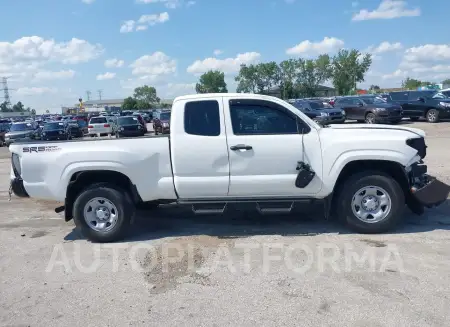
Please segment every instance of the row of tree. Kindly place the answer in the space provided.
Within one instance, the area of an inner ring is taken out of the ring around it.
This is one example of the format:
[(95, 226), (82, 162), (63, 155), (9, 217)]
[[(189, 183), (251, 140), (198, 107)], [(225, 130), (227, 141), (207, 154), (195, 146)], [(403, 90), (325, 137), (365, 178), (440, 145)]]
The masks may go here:
[(35, 114), (35, 110), (29, 107), (25, 107), (21, 101), (18, 102), (12, 106), (9, 106), (8, 103), (4, 102), (0, 104), (0, 112), (30, 112), (33, 114)]
[[(241, 65), (239, 73), (235, 79), (237, 83), (237, 93), (267, 93), (278, 87), (282, 98), (293, 98), (301, 96), (316, 96), (319, 85), (331, 81), (339, 94), (350, 94), (356, 91), (356, 84), (364, 81), (364, 77), (371, 65), (372, 59), (370, 54), (363, 55), (356, 49), (347, 50), (343, 49), (331, 58), (328, 54), (319, 55), (316, 59), (290, 59), (277, 63), (273, 61), (259, 64)], [(227, 86), (224, 79), (224, 73), (219, 71), (209, 71), (201, 76), (196, 86), (197, 93), (206, 93), (215, 92), (222, 93), (227, 92)]]
[(124, 110), (142, 110), (154, 108), (164, 108), (169, 106), (165, 103), (161, 103), (161, 99), (157, 96), (157, 92), (155, 88), (151, 86), (143, 85), (145, 86), (138, 87), (134, 89), (133, 96), (127, 97), (124, 101), (122, 108)]

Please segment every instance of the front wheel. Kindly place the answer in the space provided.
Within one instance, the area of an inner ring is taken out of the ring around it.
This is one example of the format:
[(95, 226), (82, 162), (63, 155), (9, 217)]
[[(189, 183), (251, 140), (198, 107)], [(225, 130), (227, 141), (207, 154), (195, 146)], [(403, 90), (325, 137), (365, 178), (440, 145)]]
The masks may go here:
[(76, 225), (87, 239), (94, 242), (112, 242), (121, 240), (124, 236), (131, 222), (132, 216), (134, 215), (135, 207), (127, 193), (113, 185), (107, 184), (98, 184), (84, 190), (77, 198), (74, 203), (73, 211), (74, 221)]
[(371, 171), (367, 171), (353, 175), (346, 181), (338, 193), (337, 204), (337, 213), (339, 218), (349, 226), (353, 230), (360, 233), (382, 233), (393, 229), (398, 223), (402, 219), (405, 206), (405, 197), (403, 191), (398, 182), (391, 177), (381, 172)]
[(426, 117), (427, 121), (431, 123), (435, 123), (439, 122), (439, 111), (435, 109), (431, 109), (427, 111)]
[(376, 122), (376, 118), (374, 114), (373, 113), (369, 113), (366, 115), (365, 122), (368, 124), (375, 124)]

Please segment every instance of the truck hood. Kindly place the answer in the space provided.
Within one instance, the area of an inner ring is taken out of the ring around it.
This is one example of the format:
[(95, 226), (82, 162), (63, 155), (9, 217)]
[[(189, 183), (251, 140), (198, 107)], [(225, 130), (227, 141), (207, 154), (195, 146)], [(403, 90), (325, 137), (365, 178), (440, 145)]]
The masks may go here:
[(347, 129), (354, 130), (371, 130), (369, 131), (379, 130), (382, 132), (388, 130), (402, 131), (409, 132), (418, 136), (425, 137), (426, 133), (422, 130), (414, 128), (405, 127), (396, 125), (369, 124), (346, 124), (342, 125), (331, 125), (325, 129), (346, 130)]

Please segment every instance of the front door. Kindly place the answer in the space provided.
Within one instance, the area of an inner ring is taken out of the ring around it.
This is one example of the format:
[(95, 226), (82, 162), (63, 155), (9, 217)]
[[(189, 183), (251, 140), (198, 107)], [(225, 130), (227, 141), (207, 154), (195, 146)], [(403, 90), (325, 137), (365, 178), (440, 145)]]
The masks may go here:
[[(280, 104), (265, 100), (233, 99), (224, 97), (224, 108), (227, 133), (227, 140), (229, 148), (230, 168), (230, 185), (228, 195), (232, 197), (300, 197), (313, 195), (318, 193), (322, 186), (322, 168), (321, 147), (317, 130), (299, 119), (293, 112)], [(298, 173), (296, 169), (298, 161), (303, 161), (310, 164), (316, 175), (310, 184), (304, 188), (296, 188), (295, 181)]]

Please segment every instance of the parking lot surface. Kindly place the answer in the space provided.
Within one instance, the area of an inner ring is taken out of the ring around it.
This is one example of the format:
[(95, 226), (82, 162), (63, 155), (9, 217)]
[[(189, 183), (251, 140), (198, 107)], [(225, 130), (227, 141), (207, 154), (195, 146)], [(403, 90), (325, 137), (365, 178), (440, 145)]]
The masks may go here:
[[(450, 230), (450, 201), (418, 217), (407, 211), (404, 224), (393, 233), (378, 235), (362, 235), (349, 233), (337, 223), (324, 221), (319, 208), (307, 208), (304, 214), (262, 217), (252, 211), (224, 216), (197, 216), (174, 206), (153, 211), (141, 211), (126, 242), (104, 245), (88, 243), (75, 231), (73, 221), (65, 223), (61, 215), (53, 212), (58, 203), (15, 198), (8, 202), (8, 188), (10, 165), (9, 153), (5, 147), (0, 149), (0, 326), (298, 326), (448, 326), (450, 319)], [(450, 184), (450, 127), (448, 123), (433, 124), (404, 122), (405, 126), (421, 128), (427, 132), (428, 154), (426, 160), (431, 173)]]

